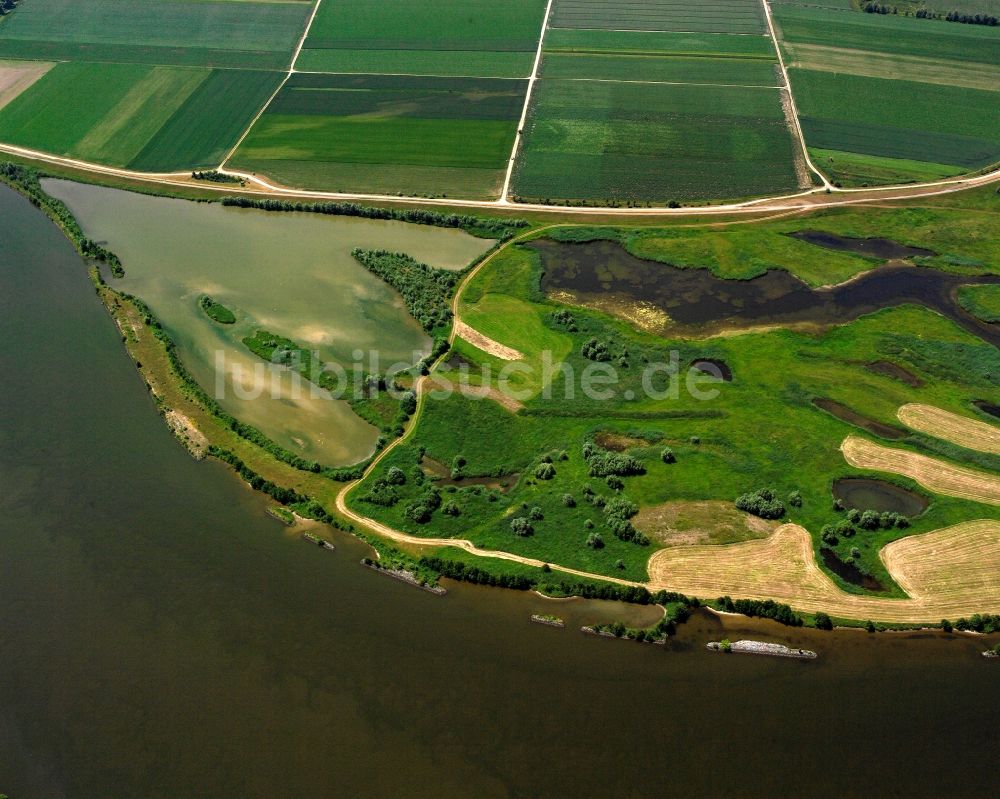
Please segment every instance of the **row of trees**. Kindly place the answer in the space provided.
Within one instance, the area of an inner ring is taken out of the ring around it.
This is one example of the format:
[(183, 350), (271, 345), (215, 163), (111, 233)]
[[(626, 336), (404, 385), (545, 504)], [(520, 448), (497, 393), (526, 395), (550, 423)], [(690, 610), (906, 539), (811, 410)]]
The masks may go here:
[[(926, 8), (921, 8), (912, 13), (915, 18), (941, 20), (966, 24), (997, 26), (1000, 22), (996, 16), (985, 14), (968, 14), (956, 11), (952, 11), (945, 14)], [(899, 7), (873, 2), (867, 2), (861, 8), (865, 13), (885, 15), (900, 15)], [(910, 16), (909, 12), (904, 9), (901, 15)]]
[(307, 212), (327, 215), (356, 217), (372, 219), (397, 221), (442, 227), (463, 229), (471, 233), (504, 240), (511, 237), (517, 229), (528, 227), (529, 223), (525, 219), (481, 217), (469, 215), (447, 214), (427, 210), (382, 208), (367, 206), (344, 202), (296, 203), (273, 199), (257, 199), (242, 197), (227, 197), (222, 200), (222, 205), (282, 212)]
[(793, 611), (789, 605), (769, 600), (732, 599), (728, 596), (722, 596), (717, 601), (718, 608), (724, 611), (737, 613), (751, 617), (759, 617), (772, 619), (788, 626), (801, 626), (803, 622), (801, 617)]

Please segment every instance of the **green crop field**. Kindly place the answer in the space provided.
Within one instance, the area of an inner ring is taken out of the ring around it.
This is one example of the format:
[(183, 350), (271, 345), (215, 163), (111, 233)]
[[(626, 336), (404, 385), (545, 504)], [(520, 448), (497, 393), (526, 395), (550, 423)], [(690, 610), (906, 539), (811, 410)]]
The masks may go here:
[(825, 9), (776, 6), (774, 12), (783, 39), (791, 42), (860, 50), (989, 64), (1000, 64), (1000, 28), (957, 24), (895, 16), (845, 12)]
[(545, 0), (506, 0), (502, 4), (486, 0), (396, 0), (392, 4), (380, 0), (356, 0), (350, 3), (321, 3), (296, 67), (304, 71), (504, 77), (529, 77), (541, 30)]
[(748, 0), (706, 0), (696, 3), (673, 0), (634, 0), (628, 3), (617, 0), (555, 0), (549, 24), (554, 28), (565, 28), (740, 33), (764, 33), (766, 28), (762, 4)]
[(651, 55), (629, 55), (554, 53), (546, 51), (541, 74), (544, 78), (573, 78), (627, 81), (633, 80), (695, 84), (721, 84), (759, 86), (777, 86), (777, 77), (774, 64), (762, 59), (716, 58), (694, 57), (662, 57)]
[(295, 74), (252, 130), (231, 161), (238, 166), (302, 185), (385, 193), (495, 195), (510, 154), (526, 87), (525, 81), (450, 78), (421, 78), (410, 76), (345, 76)]
[(217, 166), (250, 123), (253, 117), (280, 83), (281, 73), (243, 70), (214, 70), (146, 144), (142, 150), (129, 164), (130, 168), (145, 171), (167, 171)]
[(0, 111), (0, 141), (92, 161), (148, 171), (169, 171), (217, 165), (282, 78), (280, 73), (126, 64), (91, 64), (68, 62), (58, 64), (29, 89)]
[(229, 0), (201, 0), (192, 3), (181, 0), (92, 0), (83, 4), (72, 0), (33, 0), (21, 3), (0, 28), (0, 57), (60, 60), (103, 61), (285, 69), (311, 10), (307, 2), (233, 2)]
[(803, 132), (815, 163), (840, 185), (859, 186), (940, 179), (986, 166), (1000, 160), (1000, 70), (1000, 29), (895, 15), (879, 15), (782, 4), (775, 9)]
[(795, 69), (790, 74), (807, 141), (812, 147), (942, 164), (952, 164), (972, 168), (984, 166), (1000, 159), (1000, 129), (997, 110), (1000, 94), (981, 90)]
[(544, 44), (546, 52), (614, 53), (618, 54), (695, 55), (706, 57), (727, 57), (777, 59), (770, 36), (745, 36), (667, 32), (601, 30), (558, 28), (550, 28), (546, 33)]
[(545, 79), (536, 84), (532, 110), (514, 180), (514, 193), (532, 199), (659, 202), (716, 197), (735, 197), (790, 190), (797, 186), (792, 142), (776, 89), (554, 80)]

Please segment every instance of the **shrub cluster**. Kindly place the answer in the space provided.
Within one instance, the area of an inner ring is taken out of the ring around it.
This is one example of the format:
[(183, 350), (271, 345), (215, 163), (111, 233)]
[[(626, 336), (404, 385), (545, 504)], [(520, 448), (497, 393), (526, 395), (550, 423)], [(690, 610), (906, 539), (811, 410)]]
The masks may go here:
[(587, 441), (583, 447), (583, 455), (589, 467), (589, 475), (593, 477), (624, 476), (640, 475), (645, 473), (645, 467), (641, 461), (627, 454), (613, 452), (599, 448), (591, 441)]
[(606, 524), (616, 537), (623, 541), (634, 543), (640, 546), (645, 546), (649, 545), (649, 539), (642, 533), (635, 529), (630, 519), (638, 513), (638, 506), (623, 496), (616, 496), (609, 500), (604, 506), (605, 520)]
[(412, 521), (419, 524), (424, 524), (430, 521), (433, 515), (434, 511), (441, 507), (442, 501), (440, 490), (433, 486), (428, 486), (417, 499), (407, 505), (405, 511), (406, 517)]
[(451, 321), (450, 299), (456, 283), (456, 273), (436, 268), (420, 262), (405, 254), (381, 250), (376, 251), (355, 249), (351, 255), (367, 269), (397, 290), (402, 295), (408, 311), (428, 333), (445, 332)]
[(776, 492), (771, 489), (766, 488), (741, 495), (736, 499), (735, 504), (738, 509), (752, 514), (764, 519), (778, 519), (785, 515), (785, 505), (777, 499)]
[(717, 599), (718, 606), (724, 611), (737, 613), (751, 617), (759, 617), (772, 619), (788, 626), (802, 626), (802, 618), (792, 610), (790, 606), (770, 600), (731, 599), (728, 595)]

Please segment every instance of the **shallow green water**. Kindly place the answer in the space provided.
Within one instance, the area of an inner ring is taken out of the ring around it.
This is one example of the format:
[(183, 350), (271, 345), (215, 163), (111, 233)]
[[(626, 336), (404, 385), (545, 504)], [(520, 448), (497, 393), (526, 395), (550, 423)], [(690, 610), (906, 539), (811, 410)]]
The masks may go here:
[[(355, 351), (363, 352), (364, 371), (371, 371), (371, 353), (376, 353), (383, 366), (398, 362), (413, 363), (429, 351), (430, 341), (405, 310), (400, 295), (356, 263), (350, 254), (353, 248), (398, 250), (440, 268), (463, 269), (493, 243), (455, 230), (392, 222), (302, 214), (280, 214), (149, 196), (59, 180), (45, 180), (45, 190), (67, 203), (89, 237), (103, 242), (122, 259), (127, 277), (109, 283), (146, 301), (177, 344), (182, 358), (200, 384), (236, 417), (255, 426), (287, 449), (330, 466), (363, 460), (373, 448), (378, 431), (354, 415), (345, 402), (314, 395), (310, 386), (282, 368), (271, 368), (251, 354), (239, 340), (258, 329), (266, 329), (318, 350), (324, 359), (353, 365)], [(228, 327), (212, 322), (197, 305), (206, 294), (236, 312), (237, 323)]]
[[(546, 797), (983, 797), (995, 793), (995, 759), (1000, 747), (1000, 663), (978, 657), (988, 640), (956, 635), (797, 631), (737, 618), (698, 617), (666, 649), (581, 636), (575, 627), (620, 613), (619, 606), (545, 600), (534, 595), (455, 585), (443, 600), (361, 568), (364, 546), (343, 536), (332, 554), (305, 544), (264, 514), (264, 503), (218, 462), (194, 462), (169, 434), (68, 243), (39, 211), (0, 187), (0, 376), (0, 791), (15, 799), (212, 798)], [(814, 648), (822, 654), (814, 663), (708, 654), (705, 641), (749, 636)], [(533, 611), (565, 616), (569, 628), (559, 631), (527, 622)]]

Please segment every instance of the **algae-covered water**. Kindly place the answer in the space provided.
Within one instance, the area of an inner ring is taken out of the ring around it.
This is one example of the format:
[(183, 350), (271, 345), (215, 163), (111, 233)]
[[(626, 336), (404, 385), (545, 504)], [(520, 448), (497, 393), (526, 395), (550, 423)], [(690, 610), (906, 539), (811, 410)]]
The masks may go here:
[[(145, 300), (177, 345), (182, 359), (199, 383), (236, 417), (251, 424), (290, 451), (331, 466), (363, 460), (372, 450), (379, 431), (356, 416), (344, 401), (318, 396), (286, 370), (268, 367), (243, 346), (240, 339), (262, 328), (319, 351), (322, 357), (352, 367), (359, 351), (364, 371), (373, 371), (372, 352), (383, 366), (417, 360), (429, 351), (430, 341), (406, 310), (399, 294), (359, 265), (350, 255), (353, 248), (398, 250), (436, 267), (461, 270), (494, 243), (457, 230), (394, 222), (301, 213), (276, 213), (156, 197), (61, 180), (45, 180), (44, 189), (67, 204), (89, 237), (103, 242), (123, 260), (125, 279), (108, 278), (112, 286)], [(236, 325), (221, 325), (210, 320), (198, 305), (205, 295), (236, 312)]]

